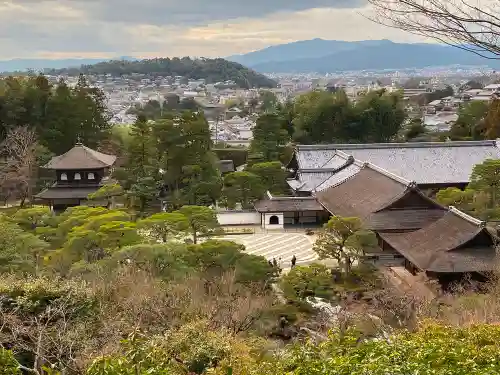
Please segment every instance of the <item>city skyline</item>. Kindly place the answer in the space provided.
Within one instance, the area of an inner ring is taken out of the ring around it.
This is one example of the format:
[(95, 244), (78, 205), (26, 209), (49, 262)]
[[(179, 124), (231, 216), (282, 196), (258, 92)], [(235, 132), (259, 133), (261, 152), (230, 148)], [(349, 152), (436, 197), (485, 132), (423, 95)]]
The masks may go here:
[(346, 40), (388, 39), (399, 42), (416, 42), (429, 41), (416, 36), (376, 24), (367, 19), (370, 14), (370, 7), (362, 0), (311, 0), (306, 3), (297, 1), (249, 2), (220, 0), (206, 1), (197, 0), (177, 1), (146, 0), (141, 2), (126, 0), (11, 0), (0, 2), (0, 37), (3, 43), (0, 59), (25, 58), (107, 58), (126, 55), (138, 57), (204, 56), (209, 57), (221, 57), (253, 51), (273, 45), (315, 38)]

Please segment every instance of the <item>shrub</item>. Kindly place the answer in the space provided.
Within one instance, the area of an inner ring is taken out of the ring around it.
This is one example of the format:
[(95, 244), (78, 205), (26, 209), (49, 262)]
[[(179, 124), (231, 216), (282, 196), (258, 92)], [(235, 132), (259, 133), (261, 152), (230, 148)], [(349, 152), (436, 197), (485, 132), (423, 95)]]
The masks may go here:
[(321, 264), (316, 263), (309, 266), (297, 266), (293, 268), (281, 278), (280, 283), (282, 289), (285, 297), (290, 300), (303, 300), (310, 296), (314, 296), (324, 298), (331, 298), (334, 293), (331, 272), (327, 267)]
[(0, 348), (0, 375), (20, 375), (22, 374), (19, 368), (19, 363), (15, 359), (11, 351), (7, 350), (3, 348)]

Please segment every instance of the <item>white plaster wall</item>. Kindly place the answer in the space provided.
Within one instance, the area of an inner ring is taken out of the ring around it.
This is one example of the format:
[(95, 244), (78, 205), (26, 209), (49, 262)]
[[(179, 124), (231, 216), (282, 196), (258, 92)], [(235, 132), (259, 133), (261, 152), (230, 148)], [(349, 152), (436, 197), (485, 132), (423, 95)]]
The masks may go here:
[(261, 216), (259, 212), (253, 211), (225, 211), (223, 212), (218, 212), (217, 217), (219, 224), (223, 226), (238, 225), (261, 225)]
[[(284, 225), (284, 214), (282, 213), (264, 213), (263, 216), (263, 227), (266, 229), (282, 229), (284, 228), (283, 223)], [(273, 225), (269, 224), (269, 221), (272, 216), (277, 216), (279, 220), (279, 224), (277, 225)]]

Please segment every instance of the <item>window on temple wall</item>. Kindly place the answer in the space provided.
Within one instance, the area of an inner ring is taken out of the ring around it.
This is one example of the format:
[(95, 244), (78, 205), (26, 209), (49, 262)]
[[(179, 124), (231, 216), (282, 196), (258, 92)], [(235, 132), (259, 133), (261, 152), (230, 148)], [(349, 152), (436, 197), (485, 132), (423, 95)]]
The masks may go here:
[(74, 180), (81, 180), (81, 176), (80, 173), (75, 173), (74, 178)]
[(273, 215), (273, 216), (270, 217), (269, 222), (270, 225), (279, 225), (279, 220), (278, 216)]
[(66, 173), (62, 173), (61, 175), (61, 179), (62, 181), (66, 181), (68, 180), (67, 175)]
[(95, 176), (94, 173), (88, 173), (88, 179), (91, 180), (95, 180)]

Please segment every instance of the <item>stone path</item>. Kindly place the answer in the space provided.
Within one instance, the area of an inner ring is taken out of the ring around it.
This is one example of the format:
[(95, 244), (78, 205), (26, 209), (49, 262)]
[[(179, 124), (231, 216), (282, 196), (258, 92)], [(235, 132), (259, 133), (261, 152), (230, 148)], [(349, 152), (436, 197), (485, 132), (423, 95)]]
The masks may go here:
[(263, 256), (269, 260), (282, 258), (281, 268), (286, 268), (290, 267), (291, 258), (295, 255), (297, 259), (297, 264), (304, 264), (311, 263), (318, 259), (317, 255), (313, 252), (312, 248), (314, 241), (314, 236), (308, 236), (304, 234), (296, 233), (257, 233), (249, 235), (228, 235), (223, 238), (243, 244), (246, 248), (246, 253)]

